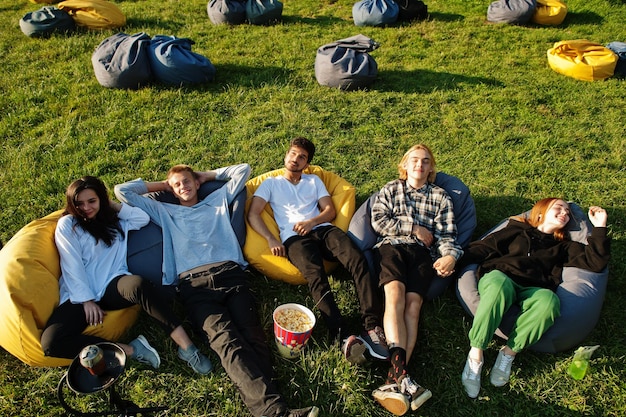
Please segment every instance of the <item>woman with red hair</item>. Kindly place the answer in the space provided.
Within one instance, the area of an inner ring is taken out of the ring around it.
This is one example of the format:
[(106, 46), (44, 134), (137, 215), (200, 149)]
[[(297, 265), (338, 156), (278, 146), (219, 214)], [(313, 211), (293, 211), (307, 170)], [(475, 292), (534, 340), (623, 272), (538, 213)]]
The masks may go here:
[(539, 340), (560, 314), (560, 301), (554, 291), (559, 286), (563, 267), (568, 266), (583, 268), (595, 272), (600, 272), (607, 266), (610, 254), (610, 240), (607, 236), (607, 212), (599, 206), (591, 206), (588, 213), (589, 219), (594, 227), (586, 245), (570, 240), (565, 229), (570, 219), (570, 207), (564, 200), (557, 198), (546, 198), (537, 202), (528, 215), (520, 218), (511, 218), (505, 227), (470, 245), (463, 257), (463, 264), (478, 264), (478, 288), (480, 300), (469, 334), (471, 348), (462, 375), (462, 382), (469, 397), (476, 398), (480, 390), (480, 380), (483, 363), (483, 351), (487, 347), (500, 323), (505, 312), (514, 304), (521, 306), (521, 313), (517, 318), (509, 335), (506, 345), (501, 348), (490, 374), (490, 381), (495, 386), (503, 386), (508, 383), (512, 364), (516, 354)]

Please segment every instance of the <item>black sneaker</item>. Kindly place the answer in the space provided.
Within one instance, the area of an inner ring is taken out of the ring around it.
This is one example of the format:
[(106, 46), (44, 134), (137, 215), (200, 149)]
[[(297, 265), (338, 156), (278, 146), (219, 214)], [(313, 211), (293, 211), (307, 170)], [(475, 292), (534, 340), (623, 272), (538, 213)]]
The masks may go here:
[(285, 415), (287, 417), (317, 417), (319, 413), (319, 409), (315, 406), (311, 406), (313, 407), (308, 407), (300, 409), (293, 409), (288, 411)]
[(363, 332), (359, 338), (364, 342), (368, 350), (370, 355), (374, 358), (382, 360), (389, 360), (389, 352), (386, 340), (383, 329), (379, 326), (374, 327), (376, 328)]
[(342, 347), (342, 351), (347, 361), (351, 363), (356, 365), (361, 364), (366, 362), (366, 358), (364, 354), (367, 348), (366, 348), (365, 344), (361, 339), (354, 335), (350, 335), (344, 342)]
[(422, 387), (418, 384), (411, 380), (411, 378), (407, 375), (402, 375), (398, 380), (398, 384), (399, 390), (409, 398), (411, 409), (415, 411), (429, 399), (432, 397), (431, 391)]

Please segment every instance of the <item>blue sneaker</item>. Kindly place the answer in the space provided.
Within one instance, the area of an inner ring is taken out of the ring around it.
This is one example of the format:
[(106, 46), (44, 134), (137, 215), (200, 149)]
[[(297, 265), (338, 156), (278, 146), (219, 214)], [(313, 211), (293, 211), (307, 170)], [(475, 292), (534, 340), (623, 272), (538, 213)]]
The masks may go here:
[(364, 342), (365, 346), (369, 352), (372, 357), (381, 360), (389, 360), (389, 352), (384, 332), (380, 326), (376, 326), (375, 328), (363, 332), (359, 338), (360, 340)]
[(213, 368), (211, 361), (205, 356), (201, 353), (195, 345), (191, 345), (185, 350), (180, 347), (178, 349), (178, 357), (186, 362), (195, 372), (200, 374), (205, 375), (211, 372)]
[(151, 346), (143, 335), (139, 335), (139, 336), (128, 344), (134, 349), (131, 357), (141, 363), (148, 364), (156, 369), (160, 366), (161, 361), (158, 352)]

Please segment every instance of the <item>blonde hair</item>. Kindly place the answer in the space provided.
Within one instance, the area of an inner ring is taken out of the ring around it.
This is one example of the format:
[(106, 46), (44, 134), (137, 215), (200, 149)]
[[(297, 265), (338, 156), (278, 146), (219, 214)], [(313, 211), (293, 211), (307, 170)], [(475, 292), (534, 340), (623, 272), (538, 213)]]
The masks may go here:
[(417, 150), (422, 150), (426, 151), (429, 155), (431, 162), (432, 170), (428, 176), (428, 182), (434, 182), (436, 175), (436, 164), (434, 156), (432, 152), (428, 146), (424, 144), (418, 144), (414, 145), (406, 151), (398, 165), (398, 171), (400, 180), (406, 180), (408, 176), (407, 175), (407, 171), (404, 167), (408, 159), (410, 153)]

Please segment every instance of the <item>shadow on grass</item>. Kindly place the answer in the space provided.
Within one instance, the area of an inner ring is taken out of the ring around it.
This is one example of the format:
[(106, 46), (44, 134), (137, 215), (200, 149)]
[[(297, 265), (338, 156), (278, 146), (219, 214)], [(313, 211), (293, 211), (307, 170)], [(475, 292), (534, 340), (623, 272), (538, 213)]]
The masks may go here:
[(484, 234), (504, 219), (524, 212), (530, 209), (534, 203), (533, 200), (516, 196), (492, 196), (486, 197), (473, 195), (476, 210), (477, 222), (477, 226), (475, 230), (473, 238), (478, 239)]
[(446, 90), (457, 89), (464, 85), (479, 85), (484, 84), (497, 87), (504, 87), (502, 82), (494, 78), (479, 77), (427, 70), (414, 70), (412, 71), (380, 71), (376, 82), (370, 89), (380, 91), (388, 91), (409, 93), (414, 92), (430, 92), (438, 90)]
[(465, 19), (465, 16), (458, 14), (451, 13), (431, 12), (429, 15), (428, 20), (446, 22), (450, 22), (461, 21)]
[(600, 25), (605, 21), (604, 17), (596, 13), (591, 11), (573, 12), (568, 11), (563, 26), (568, 27), (568, 26), (586, 24), (593, 24)]

